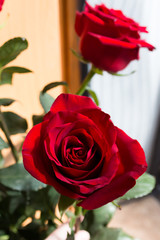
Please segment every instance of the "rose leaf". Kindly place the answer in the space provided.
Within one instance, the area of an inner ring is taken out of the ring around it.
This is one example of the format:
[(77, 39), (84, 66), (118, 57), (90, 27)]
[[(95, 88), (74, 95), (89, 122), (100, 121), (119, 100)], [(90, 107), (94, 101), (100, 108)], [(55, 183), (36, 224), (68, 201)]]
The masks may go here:
[(136, 71), (135, 70), (131, 72), (126, 74), (117, 73), (111, 72), (108, 71), (108, 73), (114, 76), (124, 77), (129, 76), (135, 73)]
[(95, 92), (88, 87), (86, 89), (91, 97), (92, 97), (97, 106), (99, 106), (99, 101), (97, 96)]
[(32, 121), (33, 125), (35, 125), (41, 123), (43, 119), (44, 115), (44, 114), (40, 115), (33, 115), (32, 117)]
[(46, 114), (48, 111), (49, 111), (54, 101), (54, 98), (51, 96), (49, 94), (40, 92), (40, 96), (39, 99), (40, 97), (40, 102)]
[(130, 236), (125, 233), (120, 229), (116, 228), (104, 228), (106, 227), (103, 228), (95, 234), (95, 236), (91, 239), (94, 240), (107, 240), (105, 239), (114, 240), (139, 240), (137, 239), (136, 239)]
[[(6, 124), (8, 128), (10, 135), (13, 135), (19, 133), (25, 133), (27, 129), (27, 121), (25, 119), (18, 115), (12, 112), (3, 112), (3, 117)], [(1, 124), (0, 126), (1, 128)]]
[(56, 87), (60, 86), (64, 86), (68, 87), (68, 84), (65, 82), (61, 81), (59, 82), (54, 82), (50, 83), (43, 88), (42, 92), (43, 94), (49, 90)]
[(63, 195), (61, 195), (59, 200), (58, 205), (59, 211), (62, 217), (63, 214), (67, 209), (69, 207), (75, 202), (75, 199), (72, 199)]
[(14, 99), (6, 98), (1, 98), (0, 101), (0, 106), (8, 106), (12, 104), (15, 100)]
[(71, 49), (71, 50), (73, 54), (73, 55), (77, 57), (79, 61), (85, 64), (88, 64), (90, 62), (86, 60), (82, 57), (84, 56), (82, 56), (77, 52), (73, 49)]
[(101, 207), (91, 211), (88, 211), (85, 216), (84, 221), (82, 223), (82, 228), (88, 231), (91, 235), (92, 236), (98, 231), (104, 227), (109, 223), (113, 216), (116, 210), (116, 206), (115, 206), (111, 203), (109, 203)]
[(0, 169), (0, 183), (5, 186), (13, 190), (20, 191), (26, 191), (24, 192), (33, 191), (37, 191), (42, 188), (45, 187), (46, 187), (46, 185), (40, 182), (31, 176), (25, 169), (22, 163), (18, 163), (20, 164), (15, 164), (9, 167)]
[[(1, 169), (4, 165), (4, 160), (2, 155), (0, 150), (0, 167)], [(1, 196), (0, 198), (1, 200)]]
[(10, 67), (2, 69), (0, 83), (0, 85), (7, 84), (12, 84), (12, 78), (14, 73), (28, 73), (32, 72), (32, 71), (26, 68), (19, 67), (13, 66), (15, 67)]
[(145, 173), (136, 181), (136, 185), (131, 189), (123, 196), (119, 199), (131, 200), (130, 199), (142, 197), (148, 195), (150, 193), (151, 193), (155, 186), (156, 180), (155, 182), (155, 177), (147, 173)]
[(5, 148), (9, 148), (8, 142), (7, 144), (0, 136), (0, 150), (4, 149)]
[(28, 43), (26, 39), (24, 38), (19, 37), (11, 39), (10, 40), (3, 44), (0, 48), (0, 65), (1, 67), (7, 64), (13, 60), (23, 51), (28, 47)]

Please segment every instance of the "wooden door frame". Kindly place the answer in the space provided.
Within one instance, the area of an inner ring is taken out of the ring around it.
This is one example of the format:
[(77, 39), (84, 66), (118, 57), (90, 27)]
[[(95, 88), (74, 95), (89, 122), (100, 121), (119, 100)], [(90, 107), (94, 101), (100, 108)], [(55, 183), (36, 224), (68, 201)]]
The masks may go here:
[(61, 37), (62, 61), (62, 80), (68, 82), (71, 93), (76, 93), (80, 85), (80, 65), (78, 59), (72, 54), (71, 49), (78, 51), (78, 38), (77, 36), (74, 28), (76, 11), (78, 8), (79, 4), (79, 0), (59, 0), (60, 18)]

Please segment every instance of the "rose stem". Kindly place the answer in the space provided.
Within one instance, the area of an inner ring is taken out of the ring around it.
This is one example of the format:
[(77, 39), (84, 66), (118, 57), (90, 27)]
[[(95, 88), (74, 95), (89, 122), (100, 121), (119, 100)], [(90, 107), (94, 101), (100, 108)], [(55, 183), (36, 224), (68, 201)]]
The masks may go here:
[(95, 74), (96, 72), (95, 73), (94, 68), (93, 65), (90, 71), (89, 71), (82, 84), (80, 88), (76, 94), (77, 95), (82, 95), (86, 89), (87, 86), (90, 81)]
[(83, 213), (83, 208), (81, 207), (76, 206), (75, 209), (75, 215), (77, 216), (75, 224), (75, 228), (74, 232), (77, 233), (80, 229), (80, 225), (83, 220), (84, 216), (83, 218), (83, 214), (82, 211)]
[(0, 119), (1, 127), (5, 135), (7, 140), (12, 152), (14, 158), (16, 163), (18, 162), (18, 157), (17, 152), (14, 146), (10, 137), (10, 136), (7, 125), (6, 124), (2, 113), (0, 109)]
[(80, 229), (81, 220), (81, 216), (80, 216), (78, 217), (77, 218), (75, 224), (75, 231), (73, 232), (77, 233)]

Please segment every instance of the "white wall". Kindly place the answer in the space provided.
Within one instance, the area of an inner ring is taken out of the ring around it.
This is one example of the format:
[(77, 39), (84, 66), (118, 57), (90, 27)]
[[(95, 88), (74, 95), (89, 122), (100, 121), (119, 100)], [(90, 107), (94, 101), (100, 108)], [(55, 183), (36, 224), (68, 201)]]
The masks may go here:
[(103, 77), (96, 75), (91, 84), (93, 89), (96, 91), (100, 101), (100, 107), (106, 112), (110, 114), (113, 121), (116, 125), (124, 130), (130, 136), (139, 140), (145, 151), (149, 162), (151, 148), (156, 129), (157, 118), (160, 108), (160, 99), (159, 95), (160, 91), (160, 33), (159, 29), (160, 17), (159, 11), (160, 7), (160, 0), (102, 0), (88, 0), (89, 3), (93, 5), (96, 3), (105, 3), (109, 8), (122, 9), (125, 14), (137, 21), (142, 25), (147, 26), (149, 33), (147, 34), (143, 34), (143, 38), (156, 47), (155, 52), (150, 52), (146, 49), (141, 49), (140, 54), (140, 61), (133, 61), (122, 73), (129, 73), (136, 69), (136, 73), (127, 77), (116, 77), (111, 76), (105, 72)]

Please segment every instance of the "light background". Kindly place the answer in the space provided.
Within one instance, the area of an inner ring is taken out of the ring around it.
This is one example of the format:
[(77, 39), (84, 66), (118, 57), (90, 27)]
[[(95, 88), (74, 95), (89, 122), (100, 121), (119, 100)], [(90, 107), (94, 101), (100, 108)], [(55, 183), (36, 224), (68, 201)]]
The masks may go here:
[[(29, 123), (29, 129), (31, 126), (31, 118), (32, 114), (39, 114), (43, 112), (39, 102), (39, 93), (46, 84), (55, 81), (62, 81), (62, 57), (60, 25), (60, 21), (59, 0), (6, 0), (0, 13), (0, 26), (5, 22), (5, 26), (0, 31), (0, 46), (11, 38), (18, 37), (23, 37), (27, 39), (29, 43), (29, 48), (19, 55), (16, 60), (10, 63), (9, 66), (19, 66), (31, 69), (34, 73), (24, 74), (15, 74), (13, 80), (13, 85), (6, 85), (0, 86), (0, 97), (6, 97), (18, 100), (9, 108), (27, 119)], [(56, 89), (55, 96), (61, 91)]]
[(93, 0), (88, 0), (89, 3), (93, 5), (96, 3), (105, 3), (107, 7), (111, 8), (120, 9), (128, 16), (139, 22), (143, 26), (147, 26), (148, 34), (143, 34), (141, 37), (156, 47), (155, 52), (150, 52), (146, 49), (140, 49), (140, 61), (134, 61), (121, 73), (129, 73), (136, 69), (136, 73), (127, 77), (116, 77), (111, 76), (105, 72), (103, 77), (96, 75), (91, 85), (96, 92), (100, 100), (100, 105), (103, 110), (111, 115), (111, 117), (114, 123), (132, 137), (138, 139), (145, 151), (149, 163), (149, 161), (151, 156), (152, 144), (154, 140), (160, 107), (160, 49), (160, 33), (159, 28), (160, 16), (159, 12), (160, 4), (159, 0), (111, 0), (113, 1), (107, 0), (99, 1)]

